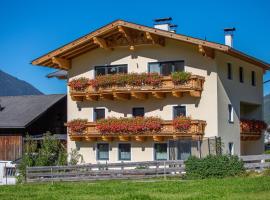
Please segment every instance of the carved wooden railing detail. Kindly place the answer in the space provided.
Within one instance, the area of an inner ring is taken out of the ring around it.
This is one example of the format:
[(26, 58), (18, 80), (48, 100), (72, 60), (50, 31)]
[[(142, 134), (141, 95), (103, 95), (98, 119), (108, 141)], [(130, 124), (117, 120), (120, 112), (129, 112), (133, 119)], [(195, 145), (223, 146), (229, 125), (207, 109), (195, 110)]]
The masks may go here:
[(241, 139), (242, 141), (259, 140), (263, 134), (263, 133), (267, 126), (265, 122), (261, 120), (251, 120), (241, 119), (240, 122), (240, 131)]
[(165, 76), (162, 78), (162, 82), (159, 87), (147, 86), (148, 85), (142, 86), (127, 86), (123, 87), (115, 86), (104, 88), (100, 88), (96, 89), (91, 86), (87, 87), (84, 91), (75, 91), (70, 88), (70, 93), (72, 100), (76, 101), (80, 101), (87, 100), (96, 101), (104, 99), (109, 100), (128, 100), (132, 98), (141, 99), (143, 100), (148, 98), (151, 96), (158, 99), (162, 99), (166, 97), (166, 95), (170, 94), (175, 97), (182, 97), (185, 93), (193, 97), (200, 97), (202, 92), (205, 79), (204, 77), (196, 75), (191, 75), (189, 79), (186, 83), (182, 84), (175, 85), (172, 80), (171, 76)]
[(74, 133), (70, 131), (69, 132), (69, 136), (71, 140), (76, 141), (95, 141), (99, 140), (106, 141), (117, 140), (124, 141), (128, 141), (132, 140), (141, 142), (146, 140), (149, 137), (156, 141), (163, 141), (165, 138), (170, 139), (176, 139), (186, 137), (190, 137), (196, 139), (200, 139), (203, 137), (205, 129), (206, 123), (205, 121), (199, 120), (191, 120), (191, 124), (189, 129), (187, 131), (181, 132), (175, 129), (173, 125), (173, 121), (171, 120), (164, 120), (162, 123), (162, 127), (160, 132), (153, 133), (153, 132), (148, 133), (128, 134), (129, 133), (123, 134), (111, 134), (113, 133), (106, 134), (102, 134), (97, 128), (97, 123), (93, 122), (88, 122), (86, 131), (82, 133)]

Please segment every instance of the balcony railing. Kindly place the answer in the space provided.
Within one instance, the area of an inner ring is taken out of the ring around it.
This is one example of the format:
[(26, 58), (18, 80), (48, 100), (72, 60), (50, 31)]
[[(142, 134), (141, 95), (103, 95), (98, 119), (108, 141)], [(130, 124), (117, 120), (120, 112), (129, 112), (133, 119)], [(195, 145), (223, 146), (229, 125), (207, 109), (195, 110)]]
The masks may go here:
[(204, 134), (206, 122), (201, 120), (191, 120), (189, 129), (185, 131), (180, 131), (173, 127), (173, 120), (166, 120), (161, 122), (161, 131), (157, 132), (148, 132), (132, 134), (127, 133), (121, 134), (109, 133), (105, 134), (100, 132), (97, 127), (97, 122), (88, 122), (87, 127), (85, 131), (81, 133), (75, 133), (69, 130), (69, 135), (71, 140), (76, 141), (98, 141), (96, 140), (107, 141), (115, 140), (124, 141), (144, 141), (148, 138), (152, 138), (155, 141), (162, 141), (165, 139), (177, 139), (185, 137), (196, 139), (201, 139)]
[(73, 90), (70, 86), (70, 93), (71, 97), (74, 101), (78, 101), (89, 100), (96, 101), (104, 99), (109, 100), (128, 100), (133, 98), (138, 99), (145, 100), (151, 96), (158, 99), (162, 99), (166, 97), (166, 96), (170, 94), (175, 97), (182, 97), (185, 93), (193, 97), (200, 97), (202, 92), (205, 79), (204, 77), (196, 75), (191, 75), (189, 79), (185, 83), (181, 84), (174, 84), (173, 80), (172, 80), (171, 76), (166, 76), (162, 77), (161, 84), (158, 86), (151, 86), (147, 85), (137, 86), (132, 86), (126, 85), (122, 86), (112, 85), (109, 87), (101, 87), (97, 88), (90, 86), (86, 87), (83, 91), (79, 91)]
[(265, 122), (261, 120), (251, 120), (241, 119), (240, 122), (240, 129), (241, 139), (242, 141), (251, 140), (256, 140), (260, 139), (263, 134), (263, 132), (266, 128), (267, 126)]

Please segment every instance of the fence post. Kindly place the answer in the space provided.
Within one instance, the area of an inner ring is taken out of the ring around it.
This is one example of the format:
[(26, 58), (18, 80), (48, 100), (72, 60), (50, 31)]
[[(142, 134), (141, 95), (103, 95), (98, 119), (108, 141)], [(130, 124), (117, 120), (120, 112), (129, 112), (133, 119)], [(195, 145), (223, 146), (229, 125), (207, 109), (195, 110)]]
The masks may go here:
[(53, 179), (52, 170), (52, 166), (51, 168), (51, 181), (52, 179), (51, 183), (53, 186), (53, 180), (52, 177)]
[(5, 168), (4, 168), (6, 179), (6, 186), (7, 184), (7, 173), (6, 162), (5, 164)]
[(164, 161), (164, 178), (166, 181), (166, 161)]

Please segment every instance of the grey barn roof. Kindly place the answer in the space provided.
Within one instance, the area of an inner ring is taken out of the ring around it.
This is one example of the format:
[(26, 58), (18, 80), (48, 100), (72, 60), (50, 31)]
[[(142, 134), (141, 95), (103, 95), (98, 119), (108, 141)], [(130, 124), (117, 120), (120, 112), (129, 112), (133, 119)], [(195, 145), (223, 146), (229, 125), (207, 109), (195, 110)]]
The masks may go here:
[(57, 102), (66, 97), (66, 94), (56, 94), (52, 95), (36, 95), (14, 96), (6, 96), (4, 97), (0, 96), (0, 128), (25, 128), (29, 124), (35, 119), (41, 115)]

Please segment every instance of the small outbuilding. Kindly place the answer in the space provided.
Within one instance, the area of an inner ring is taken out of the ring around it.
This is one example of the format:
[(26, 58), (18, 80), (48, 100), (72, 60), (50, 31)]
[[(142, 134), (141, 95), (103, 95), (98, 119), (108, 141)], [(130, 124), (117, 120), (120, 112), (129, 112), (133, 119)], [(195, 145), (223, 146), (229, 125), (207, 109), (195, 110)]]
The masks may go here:
[(13, 161), (17, 159), (21, 158), (23, 149), (23, 142), (27, 133), (37, 139), (41, 139), (44, 133), (49, 132), (56, 135), (57, 138), (61, 140), (66, 140), (66, 128), (64, 124), (67, 120), (67, 102), (65, 94), (55, 94), (53, 95), (37, 95), (15, 96), (10, 96), (0, 97), (0, 160), (4, 160)]

